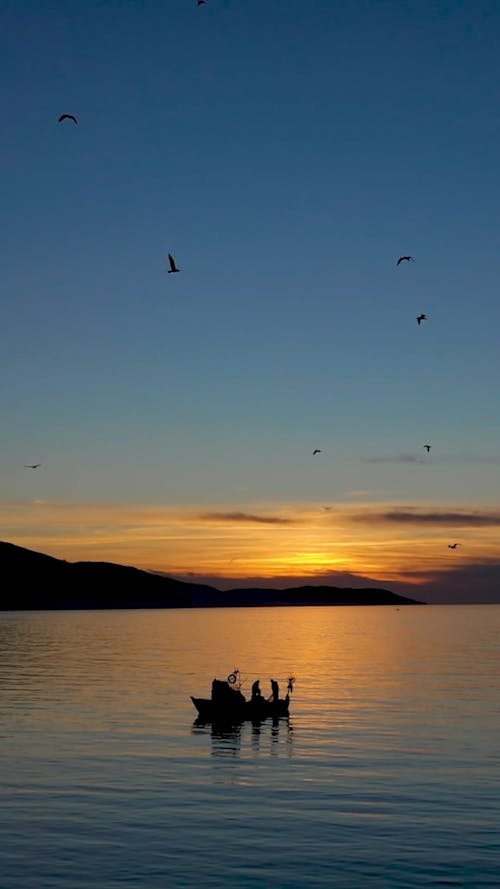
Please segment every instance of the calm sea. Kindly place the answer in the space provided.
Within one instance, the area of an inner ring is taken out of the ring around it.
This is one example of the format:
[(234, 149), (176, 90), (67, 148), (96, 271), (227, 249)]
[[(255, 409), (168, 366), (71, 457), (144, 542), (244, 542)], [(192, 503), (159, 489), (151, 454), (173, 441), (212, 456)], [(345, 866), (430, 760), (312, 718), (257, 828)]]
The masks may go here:
[[(21, 613), (0, 613), (0, 888), (11, 889), (174, 889), (182, 887), (272, 887), (276, 889), (398, 887), (500, 887), (500, 606), (372, 607)], [(211, 679), (224, 677), (238, 667), (247, 692), (256, 677), (266, 693), (270, 678), (296, 677), (289, 720), (224, 731), (194, 724), (195, 712), (189, 695), (208, 696)]]

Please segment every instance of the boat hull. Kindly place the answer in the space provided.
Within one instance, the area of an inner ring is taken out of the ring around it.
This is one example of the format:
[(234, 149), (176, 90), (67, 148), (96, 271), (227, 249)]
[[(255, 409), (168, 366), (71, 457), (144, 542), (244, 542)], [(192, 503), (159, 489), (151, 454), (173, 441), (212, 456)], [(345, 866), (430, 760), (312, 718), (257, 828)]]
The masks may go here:
[(210, 699), (199, 698), (191, 696), (192, 701), (198, 713), (199, 719), (206, 722), (216, 722), (237, 723), (247, 721), (258, 722), (268, 718), (276, 718), (289, 716), (289, 704), (287, 700), (281, 699), (276, 702), (263, 700), (258, 702), (249, 701), (239, 702), (229, 705), (215, 702)]

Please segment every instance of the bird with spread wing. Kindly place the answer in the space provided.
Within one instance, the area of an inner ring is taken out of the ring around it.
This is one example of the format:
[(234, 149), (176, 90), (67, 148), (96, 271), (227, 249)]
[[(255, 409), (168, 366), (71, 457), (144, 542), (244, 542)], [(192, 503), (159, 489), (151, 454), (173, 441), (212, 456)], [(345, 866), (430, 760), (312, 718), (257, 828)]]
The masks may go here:
[(170, 268), (167, 273), (176, 273), (180, 271), (180, 270), (176, 265), (174, 257), (169, 252), (168, 256), (170, 267)]

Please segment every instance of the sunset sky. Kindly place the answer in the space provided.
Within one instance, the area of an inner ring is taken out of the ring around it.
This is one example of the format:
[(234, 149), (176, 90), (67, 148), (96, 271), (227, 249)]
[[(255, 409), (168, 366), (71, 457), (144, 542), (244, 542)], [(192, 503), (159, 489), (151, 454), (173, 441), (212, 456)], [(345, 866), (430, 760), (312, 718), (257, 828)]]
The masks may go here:
[[(419, 588), (472, 601), (500, 596), (500, 308), (498, 260), (500, 239), (500, 4), (490, 0), (209, 0), (199, 8), (194, 0), (4, 0), (0, 4), (2, 118), (1, 159), (1, 365), (0, 539), (64, 558), (109, 560), (216, 583), (377, 582), (414, 596)], [(167, 275), (169, 251), (182, 272)], [(62, 113), (76, 114), (78, 124), (57, 121)], [(416, 258), (396, 267), (400, 255)]]

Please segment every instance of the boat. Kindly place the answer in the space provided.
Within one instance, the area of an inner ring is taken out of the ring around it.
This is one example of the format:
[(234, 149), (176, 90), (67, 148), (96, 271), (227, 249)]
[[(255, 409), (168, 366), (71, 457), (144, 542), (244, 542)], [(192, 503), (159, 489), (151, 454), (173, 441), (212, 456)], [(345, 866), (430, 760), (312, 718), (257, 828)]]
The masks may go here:
[(260, 692), (258, 680), (252, 685), (252, 698), (247, 700), (241, 691), (241, 683), (239, 679), (239, 670), (235, 670), (224, 680), (214, 679), (212, 683), (211, 698), (190, 697), (198, 713), (199, 722), (213, 722), (238, 723), (246, 721), (260, 722), (268, 718), (277, 718), (289, 716), (290, 693), (292, 693), (294, 677), (289, 677), (286, 698), (279, 698), (278, 683), (272, 680), (273, 694), (267, 700)]

